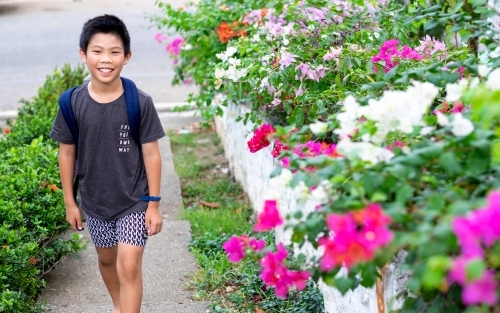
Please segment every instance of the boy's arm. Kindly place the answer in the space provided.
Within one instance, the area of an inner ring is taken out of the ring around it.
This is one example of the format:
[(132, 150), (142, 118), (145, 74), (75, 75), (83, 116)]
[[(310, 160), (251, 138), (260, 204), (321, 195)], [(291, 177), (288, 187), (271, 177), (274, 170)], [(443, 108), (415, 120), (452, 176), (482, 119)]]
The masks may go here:
[[(157, 140), (149, 143), (142, 144), (143, 156), (148, 184), (149, 196), (160, 196), (161, 174), (162, 165), (161, 160), (161, 156)], [(163, 221), (159, 209), (159, 201), (149, 201), (146, 213), (146, 226), (148, 231), (148, 235), (155, 235), (161, 231)]]
[(60, 174), (66, 210), (66, 218), (68, 222), (73, 230), (81, 230), (82, 228), (81, 215), (75, 201), (73, 191), (74, 171), (76, 148), (75, 144), (66, 144), (60, 143), (59, 148), (59, 162)]

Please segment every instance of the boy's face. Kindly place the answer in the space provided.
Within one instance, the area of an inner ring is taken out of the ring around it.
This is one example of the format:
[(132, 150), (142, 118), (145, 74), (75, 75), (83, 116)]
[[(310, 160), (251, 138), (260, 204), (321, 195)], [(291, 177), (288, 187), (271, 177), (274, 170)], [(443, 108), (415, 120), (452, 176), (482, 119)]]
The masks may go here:
[(125, 55), (123, 44), (119, 36), (112, 34), (98, 33), (90, 38), (86, 53), (80, 49), (80, 55), (84, 63), (86, 63), (93, 80), (96, 80), (104, 84), (108, 84), (120, 78), (121, 71), (124, 65), (127, 64), (131, 56), (131, 52), (127, 55)]

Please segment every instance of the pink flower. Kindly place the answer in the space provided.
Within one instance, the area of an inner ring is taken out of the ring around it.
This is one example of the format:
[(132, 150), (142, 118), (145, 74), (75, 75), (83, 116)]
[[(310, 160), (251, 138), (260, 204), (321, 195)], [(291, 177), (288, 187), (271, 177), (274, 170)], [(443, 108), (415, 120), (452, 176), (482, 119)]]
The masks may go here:
[(276, 295), (282, 298), (286, 298), (288, 292), (290, 287), (295, 286), (300, 290), (304, 290), (307, 281), (310, 276), (309, 272), (289, 271), (284, 263), (288, 255), (288, 252), (281, 242), (277, 248), (277, 252), (273, 253), (268, 251), (260, 263), (262, 267), (260, 277), (266, 285), (274, 287)]
[(304, 63), (301, 63), (295, 67), (295, 70), (300, 70), (301, 74), (300, 79), (301, 80), (309, 74), (310, 69), (309, 65)]
[(258, 240), (254, 238), (251, 238), (249, 241), (249, 245), (251, 249), (257, 252), (259, 252), (263, 250), (266, 244), (266, 241), (262, 239), (263, 240)]
[(254, 231), (266, 231), (271, 230), (283, 224), (283, 220), (278, 210), (277, 205), (277, 200), (266, 200), (262, 211), (257, 218), (257, 222), (254, 227)]
[(282, 69), (291, 65), (291, 63), (295, 62), (296, 61), (295, 58), (296, 56), (288, 52), (283, 52), (279, 61), (280, 67)]
[(498, 283), (495, 278), (495, 276), (492, 272), (488, 270), (484, 272), (482, 277), (469, 283), (464, 286), (462, 294), (462, 301), (467, 305), (481, 304), (485, 304), (491, 306), (495, 305), (498, 301), (497, 296), (497, 291)]
[(243, 259), (245, 255), (245, 243), (240, 237), (233, 235), (229, 240), (223, 243), (223, 248), (226, 252), (228, 254), (228, 258), (231, 262), (236, 263), (237, 263)]
[(169, 38), (165, 35), (160, 33), (157, 33), (154, 38), (158, 43), (162, 43), (164, 41), (168, 39)]
[(184, 39), (181, 37), (176, 37), (178, 38), (174, 38), (171, 43), (168, 44), (165, 49), (166, 51), (175, 56), (178, 56), (180, 53), (180, 49), (181, 47), (184, 43)]
[(393, 236), (392, 232), (387, 227), (391, 221), (389, 217), (383, 213), (380, 205), (376, 204), (372, 204), (362, 210), (354, 211), (344, 214), (329, 214), (326, 221), (328, 229), (333, 232), (331, 236), (319, 239), (318, 244), (324, 248), (324, 253), (320, 261), (320, 266), (323, 271), (329, 271), (334, 267), (343, 265), (349, 267), (361, 262), (365, 262), (371, 260), (378, 249), (386, 245), (392, 240)]

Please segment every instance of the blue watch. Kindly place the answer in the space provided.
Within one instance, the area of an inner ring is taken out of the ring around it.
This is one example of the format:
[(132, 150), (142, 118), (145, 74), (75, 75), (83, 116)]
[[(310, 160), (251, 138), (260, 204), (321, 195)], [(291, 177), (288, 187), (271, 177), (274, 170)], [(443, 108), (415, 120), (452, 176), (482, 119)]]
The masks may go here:
[(150, 201), (159, 201), (161, 200), (161, 196), (142, 196), (140, 199), (140, 200), (149, 202)]

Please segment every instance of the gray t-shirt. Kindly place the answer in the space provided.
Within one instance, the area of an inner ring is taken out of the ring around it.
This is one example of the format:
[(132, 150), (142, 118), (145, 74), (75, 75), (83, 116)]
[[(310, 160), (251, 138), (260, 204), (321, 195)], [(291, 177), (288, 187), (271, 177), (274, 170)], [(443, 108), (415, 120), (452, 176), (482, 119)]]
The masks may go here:
[[(141, 196), (148, 194), (148, 187), (144, 163), (138, 146), (132, 138), (130, 131), (124, 95), (112, 102), (104, 104), (96, 102), (89, 94), (86, 82), (75, 90), (72, 95), (71, 102), (79, 130), (79, 137), (76, 168), (80, 179), (80, 189), (81, 207), (86, 213), (97, 219), (105, 221), (114, 220), (134, 212), (145, 211), (147, 203), (140, 200)], [(139, 98), (141, 115), (140, 140), (142, 144), (157, 140), (166, 136), (150, 96), (139, 90)], [(60, 110), (57, 115), (50, 133), (50, 137), (59, 142), (67, 144), (74, 144), (72, 136)]]

